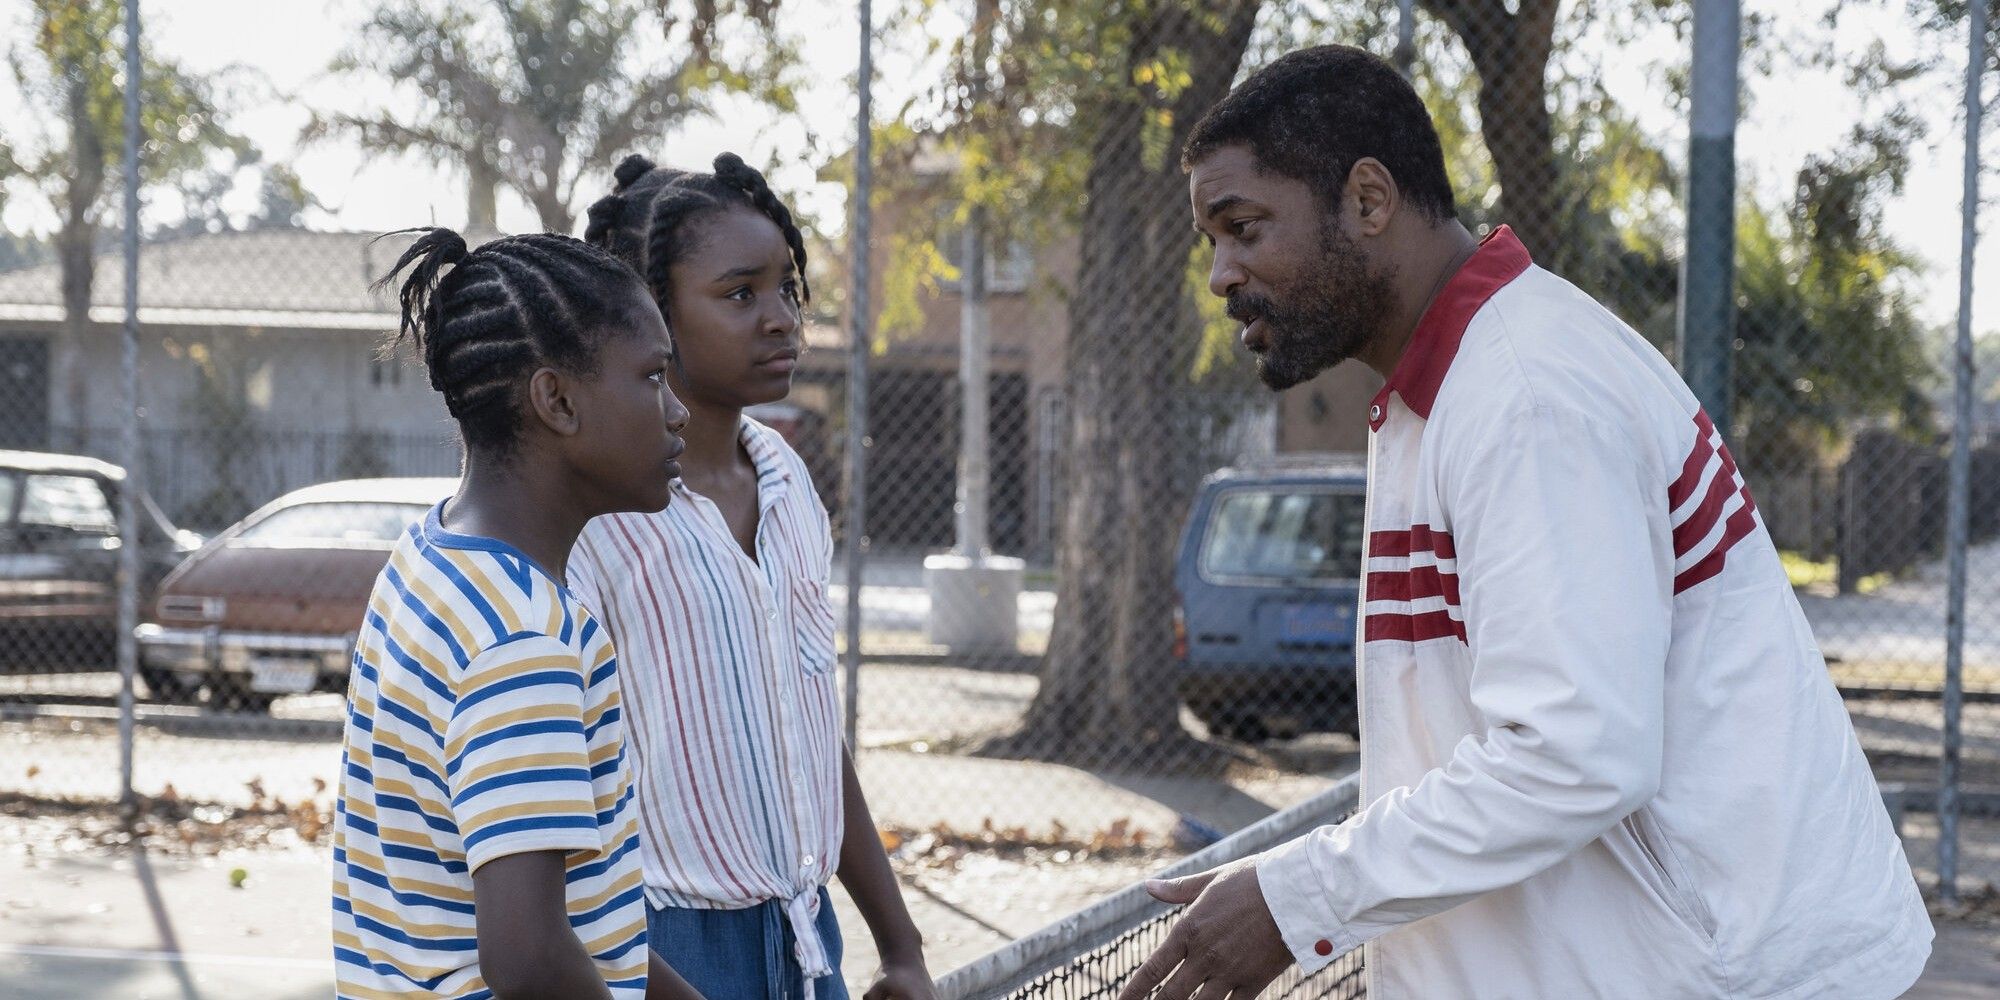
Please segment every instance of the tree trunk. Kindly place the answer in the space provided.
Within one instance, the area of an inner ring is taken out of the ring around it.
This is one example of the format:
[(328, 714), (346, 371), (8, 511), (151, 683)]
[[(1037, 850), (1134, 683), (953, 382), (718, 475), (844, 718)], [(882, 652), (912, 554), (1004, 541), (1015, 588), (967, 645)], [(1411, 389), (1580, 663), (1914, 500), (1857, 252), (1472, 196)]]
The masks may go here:
[(1512, 15), (1503, 0), (1422, 0), (1424, 7), (1445, 22), (1464, 43), (1479, 75), (1478, 103), (1482, 136), (1492, 159), (1501, 189), (1501, 219), (1513, 228), (1538, 261), (1563, 271), (1571, 248), (1565, 235), (1570, 229), (1568, 214), (1572, 207), (1555, 157), (1552, 115), (1549, 109), (1546, 78), (1560, 0), (1520, 0)]
[(566, 151), (560, 142), (550, 142), (544, 152), (547, 162), (539, 171), (526, 171), (522, 176), (529, 198), (545, 231), (565, 234), (572, 234), (576, 218), (565, 195), (561, 179), (566, 158)]
[[(1188, 458), (1194, 451), (1174, 434), (1176, 404), (1181, 402), (1200, 328), (1185, 276), (1194, 238), (1185, 212), (1187, 181), (1178, 168), (1178, 149), (1195, 120), (1226, 93), (1245, 52), (1260, 0), (1209, 0), (1199, 4), (1155, 4), (1135, 27), (1125, 64), (1132, 67), (1174, 51), (1185, 55), (1194, 82), (1169, 105), (1174, 117), (1163, 149), (1146, 124), (1163, 101), (1135, 91), (1115, 99), (1092, 115), (1092, 162), (1087, 176), (1077, 287), (1071, 302), (1066, 361), (1069, 422), (1066, 445), (1067, 497), (1057, 549), (1059, 588), (1057, 614), (1037, 693), (1019, 732), (988, 745), (988, 753), (1104, 765), (1163, 764), (1163, 748), (1190, 746), (1180, 725), (1171, 654), (1174, 548), (1199, 470)], [(1220, 36), (1201, 26), (1201, 16), (1219, 16), (1225, 27)]]
[(54, 416), (50, 447), (80, 451), (85, 445), (89, 406), (83, 357), (94, 281), (95, 208), (102, 193), (106, 171), (103, 137), (89, 114), (88, 95), (81, 85), (72, 84), (67, 103), (71, 144), (71, 170), (62, 204), (62, 224), (56, 238), (64, 316), (62, 333), (54, 351), (52, 389)]
[(499, 170), (479, 154), (466, 156), (466, 166), (468, 170), (468, 212), (466, 226), (467, 230), (481, 232), (497, 231), (497, 192), (500, 181)]

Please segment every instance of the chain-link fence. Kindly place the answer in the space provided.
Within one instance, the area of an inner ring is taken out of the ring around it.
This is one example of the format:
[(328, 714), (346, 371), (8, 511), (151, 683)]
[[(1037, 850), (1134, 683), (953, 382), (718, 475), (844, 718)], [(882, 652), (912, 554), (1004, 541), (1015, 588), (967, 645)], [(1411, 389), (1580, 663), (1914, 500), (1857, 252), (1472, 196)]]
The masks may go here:
[[(803, 455), (835, 524), (834, 605), (859, 602), (853, 748), (879, 823), (897, 849), (1184, 850), (1331, 786), (1358, 766), (1353, 665), (1367, 408), (1380, 380), (1352, 364), (1280, 396), (1257, 387), (1206, 284), (1176, 154), (1192, 123), (1247, 72), (1298, 45), (1343, 40), (1397, 58), (1434, 112), (1464, 220), (1476, 231), (1509, 223), (1541, 263), (1604, 301), (1674, 357), (1683, 288), (1687, 47), (1680, 5), (1418, 0), (1405, 22), (1394, 3), (1215, 0), (1104, 6), (965, 0), (964, 31), (935, 41), (944, 84), (911, 93), (897, 128), (878, 127), (866, 324), (830, 307), (812, 319), (791, 397), (753, 412)], [(420, 365), (380, 346), (397, 316), (368, 288), (400, 245), (282, 222), (147, 239), (139, 255), (139, 399), (121, 392), (121, 254), (91, 246), (0, 270), (0, 447), (0, 711), (0, 802), (17, 818), (121, 796), (116, 603), (121, 530), (141, 545), (132, 785), (156, 831), (197, 830), (260, 815), (318, 843), (330, 809), (351, 644), (369, 588), (398, 532), (453, 487), (458, 445)], [(1933, 871), (1946, 657), (1948, 449), (1955, 436), (1972, 443), (1961, 758), (1963, 875), (2000, 880), (2000, 420), (1988, 385), (1969, 426), (1951, 418), (1950, 259), (1919, 259), (1890, 223), (1924, 142), (1953, 131), (1950, 61), (1920, 66), (1834, 46), (1815, 66), (1869, 92), (1851, 130), (1803, 155), (1738, 139), (1729, 389), (1733, 447), (1921, 870)], [(1753, 17), (1742, 84), (1755, 122), (1802, 98), (1784, 79), (1796, 47)], [(1964, 26), (1900, 8), (1879, 14), (1893, 37), (1931, 48)], [(828, 221), (814, 285), (836, 289), (857, 261)], [(850, 433), (865, 443), (866, 517), (857, 534), (847, 501)], [(143, 463), (136, 487), (121, 470), (120, 415), (138, 409)], [(848, 369), (859, 328), (868, 371), (862, 426), (851, 426)], [(139, 525), (120, 524), (119, 491), (137, 488)], [(859, 560), (860, 593), (841, 584), (846, 559)]]

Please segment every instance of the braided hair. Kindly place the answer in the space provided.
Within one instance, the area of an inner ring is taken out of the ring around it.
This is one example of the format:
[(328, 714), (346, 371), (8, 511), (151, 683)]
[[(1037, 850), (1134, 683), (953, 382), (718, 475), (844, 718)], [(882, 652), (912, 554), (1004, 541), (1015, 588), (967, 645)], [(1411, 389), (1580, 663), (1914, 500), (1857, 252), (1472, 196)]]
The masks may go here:
[(640, 154), (628, 155), (614, 170), (614, 191), (590, 206), (584, 240), (613, 254), (644, 277), (649, 291), (664, 310), (670, 292), (669, 270), (700, 245), (687, 235), (692, 223), (717, 212), (741, 206), (769, 218), (782, 233), (796, 270), (801, 306), (811, 301), (806, 277), (807, 253), (801, 232), (787, 206), (773, 193), (762, 173), (733, 153), (724, 153), (713, 160), (713, 174), (661, 168)]
[(420, 234), (390, 270), (372, 287), (382, 290), (408, 269), (398, 293), (402, 319), (394, 345), (411, 339), (421, 351), (432, 387), (443, 395), (448, 412), (458, 422), (469, 449), (506, 454), (517, 440), (521, 418), (517, 401), (522, 378), (545, 364), (584, 377), (597, 371), (597, 349), (605, 333), (624, 324), (642, 289), (638, 277), (624, 264), (598, 248), (566, 236), (551, 234), (512, 235), (469, 250), (463, 236), (447, 228), (417, 228), (384, 235)]

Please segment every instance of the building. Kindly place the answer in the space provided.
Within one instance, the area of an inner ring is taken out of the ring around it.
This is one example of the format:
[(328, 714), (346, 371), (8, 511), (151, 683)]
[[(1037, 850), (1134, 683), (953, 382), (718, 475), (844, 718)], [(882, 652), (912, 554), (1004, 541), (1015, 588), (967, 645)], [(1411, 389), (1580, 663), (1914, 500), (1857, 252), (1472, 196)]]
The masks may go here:
[[(454, 428), (410, 351), (384, 352), (399, 323), (390, 295), (368, 291), (407, 243), (366, 233), (272, 229), (189, 236), (148, 244), (141, 255), (140, 400), (149, 489), (173, 517), (196, 527), (220, 527), (284, 491), (330, 479), (377, 475), (451, 475), (459, 467)], [(1044, 556), (1052, 547), (1062, 488), (1064, 351), (1069, 320), (1063, 280), (1076, 266), (1073, 244), (1034, 251), (1017, 244), (990, 258), (992, 542), (997, 551)], [(884, 338), (869, 360), (870, 540), (887, 549), (934, 550), (953, 544), (959, 412), (959, 296), (954, 283), (920, 298), (916, 321)], [(0, 446), (84, 453), (117, 462), (121, 449), (123, 273), (119, 254), (99, 254), (76, 405), (72, 408), (56, 364), (63, 328), (59, 268), (52, 263), (0, 273)], [(1281, 397), (1231, 398), (1232, 420), (1189, 432), (1208, 441), (1213, 464), (1268, 450), (1361, 450), (1373, 374), (1352, 365)], [(811, 324), (792, 399), (756, 413), (785, 432), (808, 460), (823, 498), (836, 509), (843, 478), (848, 340), (844, 324)], [(891, 205), (883, 211), (874, 258), (877, 304), (895, 233), (919, 226), (955, 259), (957, 241), (947, 219), (900, 217)]]
[[(252, 507), (297, 486), (353, 475), (453, 475), (458, 463), (454, 433), (441, 401), (406, 352), (382, 353), (399, 320), (389, 298), (367, 290), (406, 245), (400, 237), (375, 242), (372, 234), (271, 229), (190, 236), (148, 244), (141, 254), (139, 384), (148, 489), (173, 516), (195, 526), (224, 525)], [(52, 263), (0, 273), (0, 446), (72, 451), (117, 461), (121, 452), (123, 269), (119, 253), (99, 254), (75, 406), (71, 406), (56, 363), (63, 327), (59, 267)]]

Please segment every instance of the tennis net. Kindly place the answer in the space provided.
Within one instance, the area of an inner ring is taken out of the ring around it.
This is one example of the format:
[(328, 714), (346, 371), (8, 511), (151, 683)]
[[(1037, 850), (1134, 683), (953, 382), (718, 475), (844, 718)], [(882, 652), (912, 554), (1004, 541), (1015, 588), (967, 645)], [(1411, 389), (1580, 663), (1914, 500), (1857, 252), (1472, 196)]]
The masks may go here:
[[(939, 980), (939, 1000), (994, 1000), (998, 998), (1046, 1000), (1110, 1000), (1169, 934), (1179, 909), (1153, 900), (1141, 885), (1134, 885), (968, 964)], [(1358, 803), (1358, 777), (1350, 777), (1307, 801), (1280, 812), (1178, 862), (1160, 874), (1166, 878), (1201, 872), (1263, 851), (1352, 814)], [(1350, 952), (1308, 977), (1294, 967), (1264, 992), (1266, 998), (1346, 1000), (1366, 996), (1361, 951)]]

